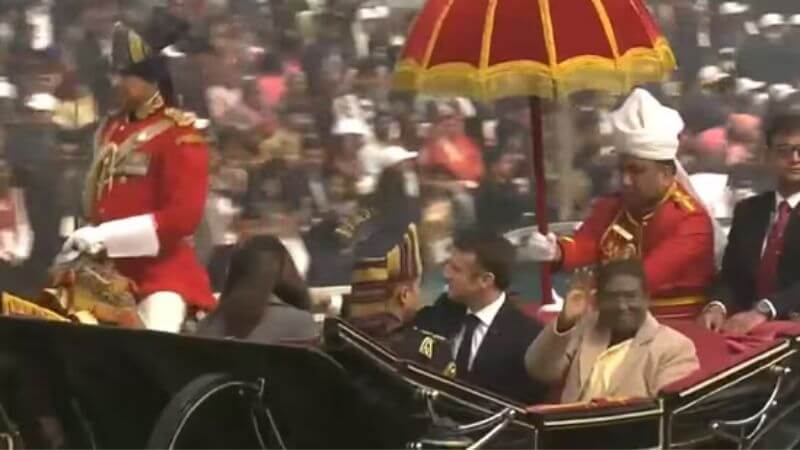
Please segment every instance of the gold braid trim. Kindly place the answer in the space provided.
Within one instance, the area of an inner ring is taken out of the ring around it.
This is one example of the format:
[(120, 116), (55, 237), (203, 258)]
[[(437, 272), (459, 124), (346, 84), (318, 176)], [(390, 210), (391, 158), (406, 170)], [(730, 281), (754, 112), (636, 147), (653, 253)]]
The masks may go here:
[(183, 127), (192, 126), (196, 120), (196, 115), (190, 112), (181, 110), (177, 108), (169, 107), (164, 110), (164, 114), (169, 118), (175, 122), (178, 126)]
[(198, 134), (187, 134), (178, 137), (175, 142), (176, 145), (183, 145), (204, 144), (207, 142), (205, 138)]
[(160, 92), (156, 91), (153, 96), (136, 109), (134, 115), (137, 120), (141, 120), (145, 119), (153, 114), (158, 110), (165, 106), (165, 102)]
[(671, 199), (682, 209), (686, 212), (691, 213), (696, 212), (696, 204), (694, 200), (690, 195), (685, 192), (680, 188), (672, 190)]

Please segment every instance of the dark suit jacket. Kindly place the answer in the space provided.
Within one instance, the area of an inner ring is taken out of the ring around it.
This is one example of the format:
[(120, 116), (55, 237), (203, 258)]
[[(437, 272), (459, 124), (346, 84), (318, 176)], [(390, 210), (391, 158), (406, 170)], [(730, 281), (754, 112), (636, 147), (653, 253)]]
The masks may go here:
[[(532, 319), (527, 318), (515, 305), (509, 297), (499, 311), (482, 342), (473, 362), (472, 371), (465, 375), (459, 374), (458, 379), (524, 404), (536, 404), (544, 399), (546, 388), (531, 380), (525, 369), (524, 358), (527, 348), (541, 331), (541, 326)], [(415, 318), (414, 325), (418, 328), (452, 339), (461, 331), (466, 309), (443, 296), (434, 305), (422, 309)]]
[[(757, 279), (764, 242), (770, 227), (770, 220), (775, 208), (775, 192), (769, 192), (742, 201), (735, 208), (732, 227), (729, 236), (728, 245), (724, 254), (722, 271), (713, 285), (709, 294), (709, 299), (723, 302), (731, 313), (753, 308), (760, 299), (757, 295)], [(784, 247), (778, 264), (777, 291), (768, 297), (778, 311), (778, 318), (784, 319), (793, 313), (800, 312), (800, 210), (795, 208), (787, 225), (784, 236)]]

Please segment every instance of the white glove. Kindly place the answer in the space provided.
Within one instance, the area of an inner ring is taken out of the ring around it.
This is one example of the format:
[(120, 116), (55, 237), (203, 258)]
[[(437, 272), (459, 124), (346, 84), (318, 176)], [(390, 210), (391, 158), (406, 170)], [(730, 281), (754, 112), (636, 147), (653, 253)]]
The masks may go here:
[(147, 214), (106, 222), (96, 226), (86, 226), (75, 231), (65, 243), (61, 253), (65, 254), (77, 252), (96, 255), (105, 250), (109, 258), (153, 257), (159, 254), (160, 245), (156, 231), (153, 215)]
[(518, 251), (518, 255), (519, 259), (524, 261), (547, 262), (555, 262), (561, 260), (561, 248), (557, 241), (557, 237), (554, 233), (550, 233), (546, 236), (535, 230), (527, 239), (522, 241)]
[(20, 265), (23, 261), (12, 251), (5, 250), (0, 253), (0, 261), (4, 261), (12, 266), (16, 266)]
[(86, 226), (75, 230), (65, 243), (62, 249), (62, 253), (74, 251), (94, 255), (103, 252), (105, 237), (100, 226)]

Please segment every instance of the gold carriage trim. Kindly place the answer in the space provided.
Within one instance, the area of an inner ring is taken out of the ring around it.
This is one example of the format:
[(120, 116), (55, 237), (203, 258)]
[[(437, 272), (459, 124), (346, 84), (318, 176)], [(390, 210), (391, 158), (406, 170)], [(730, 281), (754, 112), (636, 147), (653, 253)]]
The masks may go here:
[(71, 316), (79, 323), (85, 325), (99, 325), (100, 323), (94, 315), (88, 311), (83, 310), (75, 312)]
[(705, 304), (707, 300), (705, 296), (701, 295), (695, 295), (693, 296), (686, 296), (667, 298), (655, 298), (651, 300), (651, 307), (667, 307), (688, 306), (701, 305)]
[(433, 338), (427, 335), (422, 341), (419, 348), (418, 352), (429, 360), (433, 358), (434, 346), (435, 342)]
[(455, 363), (454, 362), (450, 362), (446, 367), (443, 372), (443, 375), (448, 378), (455, 378), (457, 374), (457, 368)]
[(17, 316), (37, 318), (51, 321), (66, 322), (70, 322), (69, 319), (36, 304), (7, 293), (2, 293), (2, 315), (7, 316)]

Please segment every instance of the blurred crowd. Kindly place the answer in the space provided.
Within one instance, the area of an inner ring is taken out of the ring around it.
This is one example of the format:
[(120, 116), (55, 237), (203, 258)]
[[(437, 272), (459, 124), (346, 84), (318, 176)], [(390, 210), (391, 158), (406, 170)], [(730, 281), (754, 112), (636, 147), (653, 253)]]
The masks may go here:
[[(336, 263), (335, 227), (365, 207), (402, 222), (410, 218), (419, 224), (426, 263), (441, 263), (452, 231), (473, 226), (501, 233), (532, 223), (533, 195), (529, 109), (525, 98), (480, 104), (464, 98), (436, 99), (391, 91), (391, 73), (420, 2), (371, 0), (0, 0), (0, 138), (3, 160), (0, 181), (0, 253), (6, 285), (23, 291), (41, 286), (62, 239), (76, 226), (85, 171), (91, 158), (93, 134), (104, 114), (115, 108), (108, 62), (111, 29), (116, 19), (134, 23), (144, 20), (152, 6), (164, 6), (192, 23), (190, 35), (166, 50), (180, 106), (198, 114), (197, 126), (207, 132), (212, 148), (212, 179), (206, 217), (195, 242), (218, 290), (223, 282), (226, 257), (234, 243), (254, 234), (280, 235), (311, 286), (339, 284), (349, 281), (349, 268)], [(761, 121), (772, 103), (794, 92), (800, 85), (800, 4), (795, 0), (723, 2), (711, 0), (649, 0), (648, 4), (673, 46), (681, 67), (669, 81), (649, 87), (662, 101), (679, 109), (687, 122), (680, 157), (699, 184), (698, 190), (720, 218), (729, 217), (733, 200), (766, 188), (760, 185)], [(615, 189), (616, 156), (608, 116), (621, 99), (599, 93), (581, 93), (560, 104), (545, 104), (545, 141), (550, 217), (555, 221), (581, 220), (593, 197)]]

